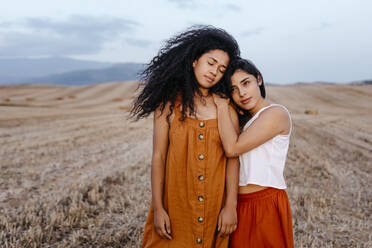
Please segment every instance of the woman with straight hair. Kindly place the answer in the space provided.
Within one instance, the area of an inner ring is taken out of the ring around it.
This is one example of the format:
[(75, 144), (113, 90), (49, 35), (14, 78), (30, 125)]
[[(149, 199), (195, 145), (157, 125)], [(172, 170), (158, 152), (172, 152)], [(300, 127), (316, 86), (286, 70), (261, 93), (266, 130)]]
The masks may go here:
[(238, 109), (240, 122), (242, 129), (239, 136), (234, 129), (234, 123), (230, 116), (229, 109), (229, 100), (214, 94), (214, 99), (218, 112), (218, 126), (222, 142), (226, 155), (230, 158), (239, 156), (240, 163), (238, 204), (237, 205), (238, 225), (236, 230), (231, 236), (231, 248), (266, 247), (294, 247), (291, 214), (288, 198), (285, 190), (286, 184), (283, 175), (292, 126), (290, 115), (288, 111), (284, 106), (270, 102), (265, 99), (266, 94), (262, 74), (249, 60), (238, 59), (230, 63), (226, 84), (230, 98)]

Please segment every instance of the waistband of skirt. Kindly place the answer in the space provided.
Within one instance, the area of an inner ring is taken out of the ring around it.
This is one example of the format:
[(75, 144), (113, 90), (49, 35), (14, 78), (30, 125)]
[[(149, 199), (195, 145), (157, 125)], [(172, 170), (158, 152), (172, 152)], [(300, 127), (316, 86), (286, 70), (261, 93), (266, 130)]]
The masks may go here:
[(283, 189), (279, 189), (270, 187), (256, 192), (251, 193), (239, 194), (238, 197), (238, 202), (242, 202), (249, 201), (255, 199), (261, 199), (273, 196), (284, 191), (285, 192), (287, 192)]

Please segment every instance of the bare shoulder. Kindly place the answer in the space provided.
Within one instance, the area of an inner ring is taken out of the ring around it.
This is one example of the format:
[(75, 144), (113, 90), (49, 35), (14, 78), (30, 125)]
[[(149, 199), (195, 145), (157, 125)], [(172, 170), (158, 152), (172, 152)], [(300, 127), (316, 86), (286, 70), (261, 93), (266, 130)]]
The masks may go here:
[(154, 113), (156, 118), (166, 118), (171, 112), (171, 102), (167, 102), (164, 106), (160, 105), (159, 108), (158, 106)]
[(288, 112), (284, 106), (279, 105), (275, 105), (268, 108), (263, 111), (262, 112), (259, 117), (262, 121), (268, 121), (272, 123), (273, 125), (280, 126), (283, 132), (283, 133), (287, 133), (289, 131), (290, 127), (290, 117)]
[(275, 106), (271, 106), (271, 107), (264, 110), (262, 112), (260, 115), (261, 118), (265, 119), (269, 119), (272, 121), (289, 121), (289, 116), (287, 111), (282, 106), (276, 105)]

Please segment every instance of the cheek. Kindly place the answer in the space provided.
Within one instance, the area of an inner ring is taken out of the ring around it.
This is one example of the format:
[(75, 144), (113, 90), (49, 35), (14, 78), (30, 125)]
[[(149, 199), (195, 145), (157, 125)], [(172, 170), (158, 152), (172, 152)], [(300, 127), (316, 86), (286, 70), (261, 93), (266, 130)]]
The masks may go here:
[(260, 97), (261, 95), (259, 85), (258, 84), (256, 85), (254, 90), (257, 96)]
[(248, 95), (253, 96), (254, 96), (258, 93), (256, 92), (259, 92), (259, 89), (253, 82), (249, 84), (245, 89)]
[(216, 76), (216, 81), (219, 82), (222, 78), (224, 74), (222, 73), (218, 73)]
[(232, 92), (232, 96), (233, 100), (236, 104), (240, 106), (239, 104), (240, 104), (238, 92), (237, 94), (236, 90), (233, 94)]
[(200, 66), (196, 66), (195, 68), (194, 66), (194, 73), (197, 80), (199, 81), (201, 72), (200, 71)]

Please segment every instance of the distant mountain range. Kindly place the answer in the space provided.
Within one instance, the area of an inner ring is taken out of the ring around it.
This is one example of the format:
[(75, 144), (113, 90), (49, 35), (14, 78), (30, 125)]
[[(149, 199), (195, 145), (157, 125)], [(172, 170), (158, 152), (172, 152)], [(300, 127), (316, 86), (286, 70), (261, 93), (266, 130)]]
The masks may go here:
[[(0, 59), (0, 84), (49, 84), (72, 85), (82, 85), (118, 81), (130, 81), (139, 79), (138, 74), (140, 72), (144, 69), (144, 64), (138, 63), (112, 63), (73, 59), (64, 57), (53, 57), (49, 58), (29, 59), (16, 58), (18, 59)], [(352, 84), (372, 84), (372, 80), (361, 80), (359, 81), (349, 82)], [(278, 85), (275, 83), (265, 82), (268, 85)], [(325, 82), (317, 82), (320, 83), (327, 83)]]
[(365, 80), (360, 82), (363, 84), (372, 84), (372, 80)]
[(18, 83), (24, 83), (43, 84), (45, 83), (50, 84), (73, 85), (82, 85), (98, 83), (106, 82), (121, 81), (125, 81), (138, 80), (138, 74), (143, 67), (143, 64), (131, 63), (125, 63), (121, 64), (117, 64), (110, 67), (104, 69), (100, 69), (82, 70), (69, 72), (58, 74), (54, 74), (43, 77), (35, 78), (31, 78), (27, 80), (18, 81)]
[(144, 67), (144, 65), (139, 63), (122, 63), (118, 64), (92, 61), (80, 60), (73, 59), (62, 57), (52, 57), (54, 58), (30, 59), (0, 59), (0, 84), (19, 84), (32, 83), (74, 85), (82, 85), (96, 83), (116, 81), (123, 81), (138, 80), (138, 74)]

